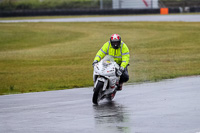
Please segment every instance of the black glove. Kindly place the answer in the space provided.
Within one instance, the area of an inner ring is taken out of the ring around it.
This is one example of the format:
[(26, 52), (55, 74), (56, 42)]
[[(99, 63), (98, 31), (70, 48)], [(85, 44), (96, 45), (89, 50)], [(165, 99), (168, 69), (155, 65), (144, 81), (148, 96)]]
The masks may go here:
[(98, 62), (96, 59), (92, 64), (93, 68), (95, 65), (95, 64), (99, 63)]
[(116, 74), (117, 76), (121, 76), (123, 74), (124, 70), (124, 69), (125, 68), (121, 67), (117, 70)]

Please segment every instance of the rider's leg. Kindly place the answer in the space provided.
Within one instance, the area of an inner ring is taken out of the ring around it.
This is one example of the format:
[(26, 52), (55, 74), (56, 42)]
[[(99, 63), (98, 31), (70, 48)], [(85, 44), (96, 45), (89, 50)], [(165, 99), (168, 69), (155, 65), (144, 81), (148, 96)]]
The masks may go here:
[(123, 83), (128, 81), (129, 80), (129, 76), (127, 66), (124, 70), (123, 74), (120, 76), (119, 86), (119, 90), (122, 90)]

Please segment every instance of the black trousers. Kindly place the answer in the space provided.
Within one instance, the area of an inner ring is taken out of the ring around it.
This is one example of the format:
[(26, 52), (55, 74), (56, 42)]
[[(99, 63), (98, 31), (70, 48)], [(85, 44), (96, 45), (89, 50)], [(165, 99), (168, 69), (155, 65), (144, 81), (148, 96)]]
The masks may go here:
[(119, 83), (123, 83), (128, 81), (129, 80), (129, 76), (127, 66), (124, 70), (123, 74), (120, 76), (120, 80)]

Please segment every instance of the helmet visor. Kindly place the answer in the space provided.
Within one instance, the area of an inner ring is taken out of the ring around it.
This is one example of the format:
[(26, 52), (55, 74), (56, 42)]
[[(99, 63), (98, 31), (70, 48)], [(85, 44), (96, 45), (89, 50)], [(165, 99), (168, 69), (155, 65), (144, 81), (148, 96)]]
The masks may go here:
[(112, 41), (111, 44), (114, 49), (118, 49), (120, 46), (120, 42), (118, 41)]

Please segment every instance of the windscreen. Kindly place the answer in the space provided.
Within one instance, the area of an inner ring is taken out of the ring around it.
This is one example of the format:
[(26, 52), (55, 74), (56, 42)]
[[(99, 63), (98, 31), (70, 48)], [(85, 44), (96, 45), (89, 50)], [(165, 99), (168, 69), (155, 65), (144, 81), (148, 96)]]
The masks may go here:
[(113, 61), (114, 63), (114, 58), (112, 56), (106, 55), (102, 60), (102, 62), (103, 66), (107, 66), (111, 64)]

